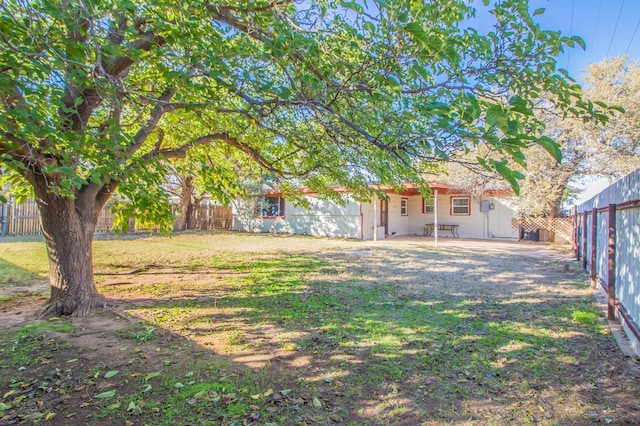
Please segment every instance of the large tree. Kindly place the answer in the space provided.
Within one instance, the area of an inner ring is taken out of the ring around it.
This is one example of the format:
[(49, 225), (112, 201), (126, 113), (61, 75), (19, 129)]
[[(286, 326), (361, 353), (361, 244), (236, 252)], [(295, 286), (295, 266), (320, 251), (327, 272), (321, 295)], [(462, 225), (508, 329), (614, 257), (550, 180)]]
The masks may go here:
[(574, 116), (565, 117), (561, 111), (547, 109), (540, 115), (546, 125), (545, 133), (557, 142), (562, 153), (562, 162), (553, 161), (537, 147), (530, 147), (525, 150), (528, 162), (521, 193), (521, 210), (524, 214), (555, 216), (559, 214), (564, 203), (576, 195), (580, 182), (593, 177), (603, 177), (612, 180), (618, 179), (640, 167), (640, 65), (627, 57), (605, 59), (588, 67), (583, 76), (585, 83), (584, 100), (594, 104), (604, 102), (615, 107), (616, 111), (606, 123), (586, 122)]
[(544, 92), (554, 107), (602, 119), (602, 111), (580, 101), (580, 87), (556, 66), (555, 56), (582, 40), (539, 28), (526, 0), (483, 1), (494, 24), (485, 31), (472, 28), (476, 23), (484, 27), (487, 18), (477, 19), (470, 1), (350, 1), (234, 0), (185, 2), (173, 0), (3, 0), (0, 6), (0, 160), (17, 178), (12, 185), (30, 185), (37, 201), (50, 262), (51, 297), (44, 313), (83, 315), (105, 302), (94, 286), (92, 267), (92, 239), (99, 210), (117, 192), (124, 203), (117, 204), (124, 215), (143, 215), (145, 219), (167, 224), (168, 210), (163, 184), (167, 161), (198, 147), (224, 171), (229, 151), (239, 152), (274, 175), (297, 178), (295, 182), (321, 191), (333, 183), (361, 191), (371, 180), (393, 185), (406, 180), (421, 182), (423, 169), (457, 152), (485, 143), (496, 153), (482, 164), (499, 172), (515, 186), (519, 175), (511, 171), (509, 160), (523, 163), (522, 148), (538, 144), (558, 158), (557, 146), (541, 133), (541, 123), (532, 112), (536, 101)]

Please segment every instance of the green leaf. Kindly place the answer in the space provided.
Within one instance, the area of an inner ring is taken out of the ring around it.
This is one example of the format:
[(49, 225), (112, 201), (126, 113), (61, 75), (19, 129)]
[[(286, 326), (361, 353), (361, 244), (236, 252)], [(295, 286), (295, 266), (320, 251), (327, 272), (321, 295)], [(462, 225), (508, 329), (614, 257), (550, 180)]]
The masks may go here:
[(389, 76), (386, 80), (386, 82), (387, 86), (391, 88), (394, 92), (399, 93), (402, 91), (401, 86), (399, 82), (393, 76)]
[(102, 399), (114, 397), (116, 393), (116, 390), (109, 390), (111, 391), (106, 391), (99, 394), (95, 395), (95, 398)]
[(586, 50), (586, 44), (584, 40), (584, 39), (578, 36), (574, 36), (570, 38), (584, 50)]
[(149, 372), (145, 377), (144, 381), (146, 382), (153, 378), (160, 376), (162, 374), (159, 372)]
[(535, 16), (543, 14), (545, 12), (545, 8), (542, 7), (542, 8), (535, 9), (532, 15), (533, 16)]
[(523, 175), (520, 173), (517, 174), (507, 166), (507, 161), (499, 161), (493, 160), (493, 164), (496, 170), (510, 185), (514, 191), (516, 195), (519, 195), (520, 189), (518, 178)]
[(361, 5), (356, 2), (350, 1), (344, 1), (340, 4), (344, 7), (352, 10), (361, 15), (364, 11)]
[(504, 113), (501, 106), (495, 104), (486, 109), (485, 116), (485, 120), (488, 127), (495, 125), (500, 117), (502, 117)]
[(108, 379), (109, 378), (116, 376), (119, 372), (119, 370), (112, 370), (105, 373), (104, 378)]
[(562, 161), (562, 153), (559, 144), (552, 139), (546, 136), (543, 136), (535, 140), (536, 143), (542, 147), (559, 163)]
[(316, 397), (314, 397), (312, 401), (314, 407), (317, 408), (321, 408), (322, 406), (322, 402)]
[(405, 31), (411, 34), (414, 38), (417, 41), (425, 48), (429, 49), (433, 48), (434, 41), (432, 39), (425, 31), (421, 23), (415, 22), (410, 22), (404, 26)]

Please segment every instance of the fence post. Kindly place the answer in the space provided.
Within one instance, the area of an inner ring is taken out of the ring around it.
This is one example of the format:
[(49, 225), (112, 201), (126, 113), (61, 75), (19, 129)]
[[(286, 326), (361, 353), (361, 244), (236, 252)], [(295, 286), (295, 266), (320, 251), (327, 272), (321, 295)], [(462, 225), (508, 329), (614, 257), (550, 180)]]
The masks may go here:
[(590, 280), (591, 288), (596, 288), (597, 278), (596, 271), (597, 253), (597, 208), (594, 207), (592, 211), (591, 236), (591, 269)]
[(582, 225), (581, 229), (582, 233), (582, 249), (583, 267), (586, 271), (587, 265), (587, 237), (586, 239), (587, 233), (587, 215), (586, 211), (582, 213)]
[(5, 237), (7, 236), (8, 232), (8, 204), (4, 203), (3, 203), (1, 207), (0, 220), (0, 236)]
[(616, 204), (609, 204), (608, 215), (608, 320), (615, 320), (616, 317), (615, 312), (615, 299), (616, 301), (615, 292), (615, 280), (616, 268), (615, 264), (616, 250)]
[(580, 260), (580, 253), (578, 244), (579, 242), (579, 230), (578, 223), (577, 206), (574, 206), (573, 212), (572, 229), (572, 245), (576, 259), (576, 260)]

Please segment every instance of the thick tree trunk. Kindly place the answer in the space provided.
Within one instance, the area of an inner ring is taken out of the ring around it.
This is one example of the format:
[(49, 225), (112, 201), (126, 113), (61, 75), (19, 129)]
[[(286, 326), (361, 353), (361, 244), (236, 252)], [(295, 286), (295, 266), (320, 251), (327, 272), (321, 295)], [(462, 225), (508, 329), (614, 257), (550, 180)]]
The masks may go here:
[(97, 209), (94, 201), (83, 205), (80, 201), (51, 194), (41, 194), (37, 197), (39, 206), (42, 230), (48, 251), (50, 270), (51, 297), (43, 309), (42, 316), (63, 315), (85, 316), (94, 308), (105, 305), (105, 298), (98, 293), (94, 283), (92, 259), (92, 247), (93, 237), (97, 221)]
[(192, 178), (188, 176), (180, 176), (181, 183), (180, 204), (181, 215), (176, 222), (175, 230), (180, 231), (184, 231), (189, 229), (190, 221), (190, 217), (192, 214), (192, 196), (194, 188)]
[(195, 198), (193, 202), (190, 206), (187, 217), (187, 230), (194, 230), (197, 228), (198, 222), (197, 212), (198, 212), (202, 198)]

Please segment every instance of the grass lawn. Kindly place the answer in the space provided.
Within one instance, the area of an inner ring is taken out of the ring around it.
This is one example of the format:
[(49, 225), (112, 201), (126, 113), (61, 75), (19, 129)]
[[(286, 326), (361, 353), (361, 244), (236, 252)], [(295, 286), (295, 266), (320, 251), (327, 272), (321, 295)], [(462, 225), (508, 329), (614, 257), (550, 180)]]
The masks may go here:
[(371, 424), (418, 425), (460, 424), (479, 425), (543, 424), (547, 425), (640, 424), (640, 374), (636, 362), (621, 355), (577, 262), (447, 248), (434, 249), (426, 240), (414, 239), (371, 242), (227, 233), (97, 240), (94, 246), (94, 265), (98, 289), (109, 298), (109, 307), (86, 318), (16, 323), (45, 299), (47, 265), (43, 242), (0, 239), (0, 424), (191, 425)]

